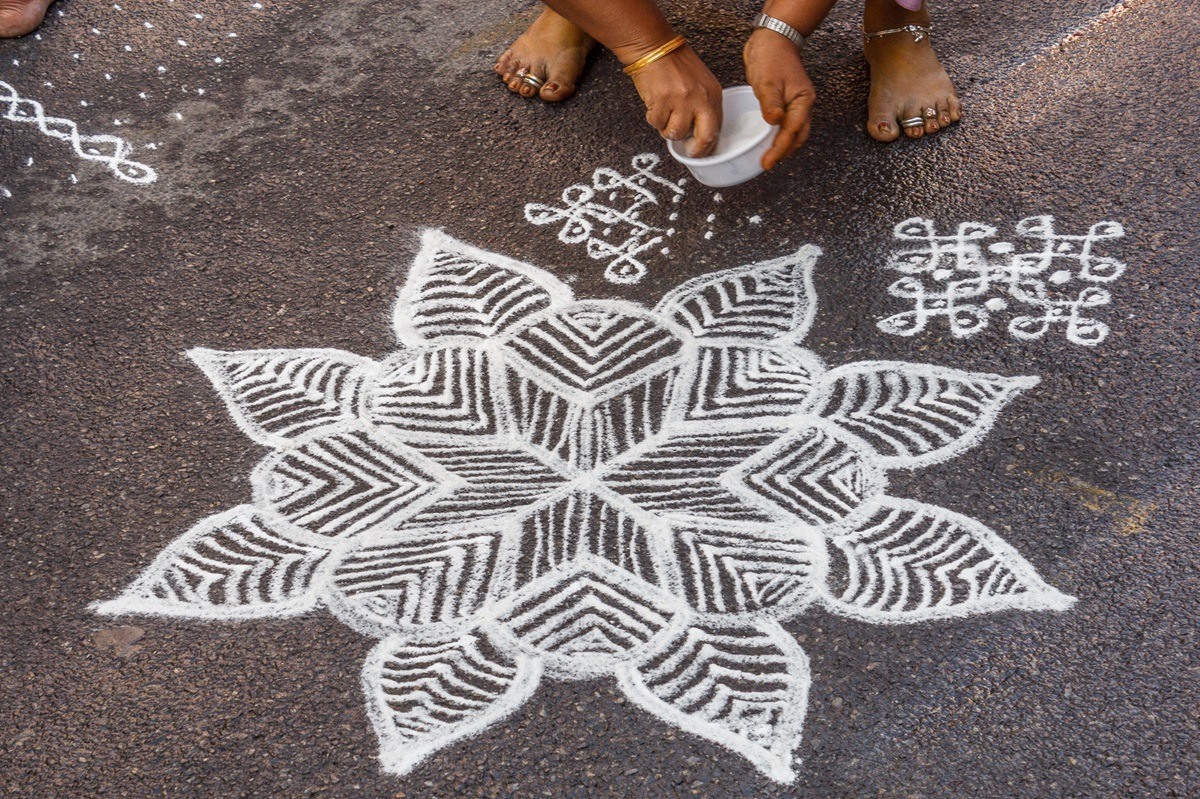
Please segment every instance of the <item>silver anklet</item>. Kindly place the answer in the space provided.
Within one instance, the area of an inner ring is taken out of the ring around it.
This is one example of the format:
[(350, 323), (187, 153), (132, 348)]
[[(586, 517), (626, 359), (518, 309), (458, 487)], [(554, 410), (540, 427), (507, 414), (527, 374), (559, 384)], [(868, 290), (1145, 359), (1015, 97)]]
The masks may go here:
[(914, 24), (910, 24), (901, 27), (874, 32), (868, 32), (863, 28), (863, 38), (865, 43), (875, 38), (898, 33), (909, 33), (913, 36), (914, 42), (919, 42), (926, 38), (931, 36), (932, 30), (932, 25), (926, 26), (922, 26)]

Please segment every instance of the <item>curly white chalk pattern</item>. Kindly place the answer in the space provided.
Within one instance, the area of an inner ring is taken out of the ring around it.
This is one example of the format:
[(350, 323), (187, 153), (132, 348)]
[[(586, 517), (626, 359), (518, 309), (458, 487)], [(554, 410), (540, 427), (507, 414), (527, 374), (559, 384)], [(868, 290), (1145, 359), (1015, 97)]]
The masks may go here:
[(605, 276), (611, 283), (638, 283), (646, 273), (646, 260), (650, 252), (674, 232), (672, 228), (648, 225), (642, 218), (649, 206), (663, 206), (661, 200), (678, 201), (684, 194), (683, 181), (674, 182), (655, 172), (662, 160), (656, 155), (648, 153), (633, 156), (630, 174), (626, 175), (607, 167), (598, 168), (593, 172), (591, 185), (574, 184), (563, 191), (561, 206), (530, 203), (525, 206), (525, 218), (534, 225), (561, 225), (557, 238), (565, 244), (583, 244), (590, 259), (607, 261)]
[(1108, 338), (1110, 326), (1090, 316), (1095, 308), (1111, 303), (1111, 292), (1102, 285), (1113, 282), (1125, 272), (1126, 264), (1110, 256), (1096, 254), (1096, 246), (1124, 237), (1124, 228), (1116, 222), (1098, 222), (1082, 235), (1059, 234), (1051, 216), (1026, 217), (1016, 224), (1015, 233), (1028, 242), (1021, 251), (1010, 241), (984, 243), (998, 232), (993, 226), (973, 222), (960, 224), (954, 234), (938, 235), (932, 220), (914, 217), (895, 226), (895, 237), (912, 245), (893, 253), (886, 267), (905, 274), (887, 289), (892, 296), (910, 301), (913, 308), (878, 321), (878, 328), (893, 335), (911, 336), (928, 329), (936, 320), (945, 319), (952, 336), (968, 337), (986, 328), (994, 315), (1017, 304), (1007, 327), (1013, 337), (1024, 340), (1041, 338), (1054, 327), (1062, 327), (1067, 341), (1082, 346), (1096, 346)]
[(44, 108), (39, 102), (19, 95), (14, 87), (0, 80), (0, 107), (5, 109), (2, 118), (10, 121), (33, 124), (47, 136), (70, 143), (77, 156), (83, 159), (102, 163), (119, 179), (138, 184), (152, 183), (157, 180), (157, 173), (151, 167), (128, 158), (133, 150), (132, 145), (120, 137), (106, 134), (86, 135), (81, 134), (75, 122), (64, 118), (46, 116)]
[(887, 495), (887, 472), (945, 461), (981, 441), (1009, 400), (1038, 381), (903, 362), (859, 362), (831, 369), (800, 344), (817, 308), (810, 273), (821, 251), (809, 245), (789, 256), (702, 277), (680, 286), (653, 309), (622, 301), (580, 301), (548, 273), (429, 231), (394, 310), (401, 349), (381, 363), (335, 350), (191, 351), (243, 431), (272, 450), (252, 473), (253, 502), (205, 520), (169, 546), (118, 598), (94, 606), (99, 613), (189, 616), (198, 619), (278, 618), (324, 607), (354, 629), (378, 640), (361, 679), (385, 770), (405, 774), (433, 752), (501, 721), (531, 697), (541, 679), (615, 678), (634, 703), (665, 722), (728, 747), (776, 781), (792, 781), (811, 681), (808, 658), (781, 624), (814, 606), (877, 624), (909, 623), (1007, 609), (1066, 610), (1074, 601), (1045, 583), (1021, 555), (980, 522), (941, 507)]

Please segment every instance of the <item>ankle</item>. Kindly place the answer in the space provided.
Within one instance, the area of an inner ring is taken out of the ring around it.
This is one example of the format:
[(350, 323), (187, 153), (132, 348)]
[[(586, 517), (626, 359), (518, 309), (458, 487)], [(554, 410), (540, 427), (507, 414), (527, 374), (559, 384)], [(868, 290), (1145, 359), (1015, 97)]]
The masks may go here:
[(591, 41), (590, 37), (574, 24), (547, 7), (529, 29), (537, 29), (539, 33), (548, 34), (556, 38), (567, 40), (578, 40)]
[(863, 28), (867, 32), (871, 32), (893, 28), (911, 24), (926, 26), (930, 24), (930, 17), (928, 9), (928, 3), (923, 4), (917, 11), (909, 11), (894, 0), (864, 0)]

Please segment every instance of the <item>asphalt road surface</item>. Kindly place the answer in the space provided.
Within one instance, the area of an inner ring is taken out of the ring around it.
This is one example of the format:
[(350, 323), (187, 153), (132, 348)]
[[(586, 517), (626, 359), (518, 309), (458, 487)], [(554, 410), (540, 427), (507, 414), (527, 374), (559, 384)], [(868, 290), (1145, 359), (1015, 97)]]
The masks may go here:
[[(770, 174), (715, 195), (670, 160), (611, 55), (595, 56), (576, 98), (555, 108), (509, 95), (489, 72), (493, 59), (535, 13), (524, 3), (85, 2), (57, 2), (39, 35), (0, 42), (0, 387), (3, 393), (0, 567), (0, 791), (11, 797), (1104, 797), (1200, 795), (1197, 390), (1200, 6), (1156, 0), (944, 4), (934, 9), (937, 47), (965, 99), (965, 121), (934, 139), (880, 146), (861, 131), (867, 84), (853, 7), (844, 3), (813, 38), (806, 59), (820, 95), (810, 144)], [(533, 696), (484, 730), (431, 751), (402, 775), (384, 771), (359, 677), (375, 642), (320, 608), (283, 618), (218, 621), (153, 614), (100, 616), (89, 605), (116, 597), (192, 525), (251, 499), (251, 472), (269, 450), (242, 433), (187, 350), (336, 349), (379, 360), (397, 349), (391, 313), (428, 229), (546, 270), (581, 299), (622, 299), (650, 307), (687, 279), (820, 246), (813, 282), (817, 311), (803, 344), (830, 366), (881, 359), (1041, 380), (1012, 396), (977, 445), (926, 467), (890, 471), (888, 494), (946, 507), (993, 530), (1051, 587), (1078, 600), (1069, 610), (1006, 609), (888, 626), (810, 608), (783, 623), (812, 666), (792, 783), (772, 780), (747, 756), (642, 708), (611, 678), (542, 681)], [(598, 167), (628, 176), (639, 153), (659, 154), (654, 195), (635, 218), (611, 216), (637, 200), (603, 198), (591, 246), (562, 232), (563, 190), (592, 184)], [(669, 12), (726, 86), (743, 82), (740, 53), (751, 5), (678, 3)], [(945, 265), (906, 276), (894, 254), (930, 245), (897, 237), (900, 222), (929, 219)], [(972, 242), (989, 264), (1014, 264), (1003, 243), (1052, 255), (1040, 277), (979, 270), (960, 258)], [(975, 269), (961, 314), (943, 314), (949, 284)], [(649, 243), (632, 261), (604, 248)]]

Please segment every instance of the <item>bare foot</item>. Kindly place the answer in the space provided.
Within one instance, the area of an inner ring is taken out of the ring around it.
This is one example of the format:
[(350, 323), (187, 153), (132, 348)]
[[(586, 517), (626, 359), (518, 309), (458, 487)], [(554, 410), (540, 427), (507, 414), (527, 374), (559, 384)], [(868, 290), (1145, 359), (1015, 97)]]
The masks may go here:
[[(575, 92), (576, 84), (595, 41), (579, 28), (550, 9), (546, 9), (541, 15), (499, 58), (494, 69), (511, 91), (527, 98), (538, 94), (543, 101), (553, 102), (565, 100)], [(518, 72), (523, 71), (545, 81), (539, 90), (522, 82)]]
[[(875, 139), (885, 142), (896, 140), (902, 130), (913, 139), (938, 132), (961, 119), (962, 106), (948, 75), (933, 52), (929, 35), (918, 40), (911, 32), (903, 31), (869, 39), (863, 45), (870, 68), (871, 88), (868, 103), (867, 131)], [(909, 25), (930, 26), (929, 16), (925, 6), (918, 11), (908, 11), (892, 0), (866, 0), (864, 12), (864, 29), (870, 33)], [(903, 127), (901, 122), (918, 118), (923, 119), (925, 124)]]
[(0, 38), (11, 38), (25, 35), (36, 29), (44, 18), (47, 9), (53, 0), (0, 0)]

